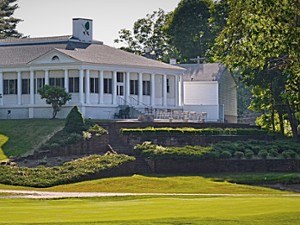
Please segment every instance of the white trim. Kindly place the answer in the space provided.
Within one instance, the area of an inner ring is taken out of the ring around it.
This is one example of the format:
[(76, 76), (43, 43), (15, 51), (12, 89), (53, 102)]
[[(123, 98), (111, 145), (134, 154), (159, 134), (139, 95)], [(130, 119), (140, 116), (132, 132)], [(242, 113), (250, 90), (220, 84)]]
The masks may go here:
[(87, 69), (86, 71), (85, 82), (85, 100), (86, 104), (90, 104), (90, 70)]
[(85, 70), (81, 69), (79, 71), (79, 102), (80, 104), (84, 104), (84, 99), (83, 86), (83, 82), (84, 84), (83, 79), (84, 75), (84, 71)]
[(34, 105), (35, 101), (34, 100), (34, 70), (30, 70), (30, 105)]
[(17, 104), (20, 105), (22, 104), (22, 80), (21, 71), (18, 71), (17, 74)]
[(138, 105), (142, 105), (141, 104), (143, 101), (143, 75), (144, 74), (140, 73), (138, 75)]
[(104, 80), (104, 71), (102, 70), (98, 72), (99, 74), (98, 73), (99, 77), (99, 104), (102, 105), (103, 105), (104, 91), (103, 84), (104, 86), (103, 78)]

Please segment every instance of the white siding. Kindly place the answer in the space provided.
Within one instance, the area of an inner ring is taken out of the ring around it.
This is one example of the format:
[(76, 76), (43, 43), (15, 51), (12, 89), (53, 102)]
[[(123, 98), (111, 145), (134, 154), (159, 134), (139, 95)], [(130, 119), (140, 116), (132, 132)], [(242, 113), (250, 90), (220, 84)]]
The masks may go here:
[(214, 81), (190, 81), (192, 82), (185, 81), (184, 84), (184, 104), (187, 105), (218, 105), (218, 83)]

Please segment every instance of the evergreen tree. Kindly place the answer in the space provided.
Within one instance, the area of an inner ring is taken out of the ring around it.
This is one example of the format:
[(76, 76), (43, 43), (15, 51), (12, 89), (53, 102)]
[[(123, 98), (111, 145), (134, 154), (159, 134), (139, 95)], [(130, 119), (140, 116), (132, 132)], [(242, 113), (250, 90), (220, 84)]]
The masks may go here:
[(78, 107), (76, 106), (74, 106), (71, 110), (66, 119), (65, 127), (64, 130), (69, 133), (77, 133), (81, 134), (84, 129), (84, 119), (81, 112), (80, 112)]
[(22, 20), (12, 17), (12, 16), (14, 12), (18, 7), (17, 3), (15, 2), (18, 0), (0, 0), (0, 39), (4, 39), (8, 37), (11, 37), (18, 38), (22, 37), (22, 34), (17, 31), (16, 28), (17, 24)]

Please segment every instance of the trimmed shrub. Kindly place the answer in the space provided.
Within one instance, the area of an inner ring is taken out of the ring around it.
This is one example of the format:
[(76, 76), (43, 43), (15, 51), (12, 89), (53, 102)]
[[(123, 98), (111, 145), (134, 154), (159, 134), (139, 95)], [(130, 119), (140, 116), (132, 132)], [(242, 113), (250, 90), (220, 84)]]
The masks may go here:
[(65, 125), (64, 130), (69, 133), (80, 133), (84, 130), (85, 126), (83, 117), (77, 106), (74, 106), (71, 110), (66, 119), (66, 121)]
[(220, 158), (224, 159), (228, 159), (232, 157), (232, 154), (228, 151), (222, 151), (220, 154)]
[(250, 149), (246, 149), (245, 151), (245, 155), (244, 153), (246, 159), (252, 159), (254, 155), (254, 152)]
[(282, 154), (283, 158), (288, 159), (293, 159), (297, 158), (297, 153), (295, 151), (291, 150), (286, 150), (282, 152)]
[(267, 159), (268, 155), (268, 154), (267, 150), (261, 150), (260, 152), (259, 150), (258, 156), (262, 159)]
[(240, 159), (244, 158), (244, 153), (240, 151), (236, 151), (234, 154), (234, 157), (238, 159)]

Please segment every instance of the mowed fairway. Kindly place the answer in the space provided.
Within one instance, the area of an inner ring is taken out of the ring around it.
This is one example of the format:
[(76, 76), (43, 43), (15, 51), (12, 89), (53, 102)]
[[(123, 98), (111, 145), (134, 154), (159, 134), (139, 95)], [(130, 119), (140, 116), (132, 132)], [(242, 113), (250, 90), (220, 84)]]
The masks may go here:
[[(108, 192), (153, 193), (175, 193), (192, 194), (188, 196), (179, 195), (169, 196), (157, 196), (153, 195), (113, 197), (79, 198), (49, 199), (7, 199), (4, 194), (0, 200), (0, 224), (90, 224), (169, 224), (250, 224), (265, 225), (299, 224), (300, 218), (300, 196), (289, 196), (291, 193), (274, 190), (266, 188), (220, 182), (216, 182), (201, 176), (192, 176), (148, 177), (135, 175), (128, 177), (110, 178), (65, 185), (44, 189), (34, 189), (44, 191)], [(13, 186), (0, 185), (0, 189), (14, 189)], [(229, 196), (215, 196), (218, 194), (229, 194)], [(202, 193), (208, 196), (195, 196)], [(233, 196), (239, 192), (242, 196)]]
[(268, 224), (272, 225), (277, 224), (299, 224), (300, 218), (300, 197), (212, 197), (148, 197), (110, 197), (83, 199), (38, 200), (12, 199), (0, 199), (0, 224), (255, 224), (264, 225)]

